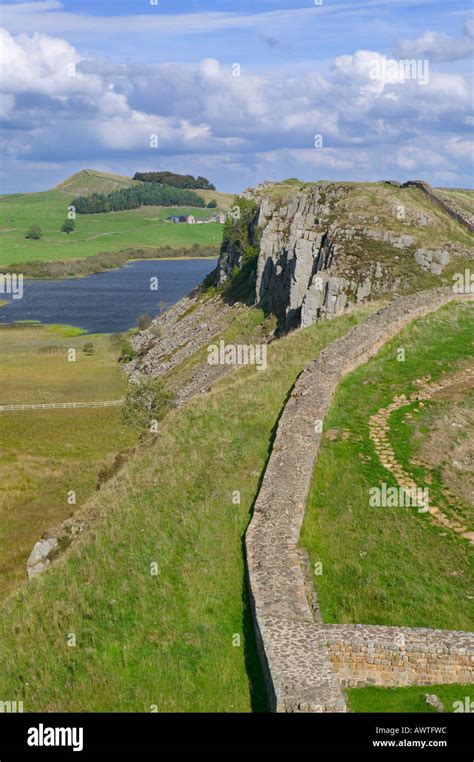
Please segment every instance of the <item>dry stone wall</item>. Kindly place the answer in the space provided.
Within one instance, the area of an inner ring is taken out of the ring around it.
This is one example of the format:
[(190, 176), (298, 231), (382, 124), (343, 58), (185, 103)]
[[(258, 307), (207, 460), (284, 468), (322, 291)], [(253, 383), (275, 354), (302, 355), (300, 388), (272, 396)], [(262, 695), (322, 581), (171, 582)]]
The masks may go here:
[(407, 187), (414, 186), (426, 193), (430, 198), (434, 202), (470, 231), (474, 233), (474, 219), (473, 215), (462, 209), (457, 205), (453, 199), (443, 195), (442, 191), (434, 188), (427, 183), (421, 180), (419, 181), (409, 181), (401, 187)]
[(368, 685), (403, 686), (416, 684), (423, 685), (474, 682), (474, 635), (470, 633), (427, 629), (358, 625), (329, 626), (326, 636), (331, 659), (339, 680), (343, 686), (359, 687)]
[[(334, 391), (343, 376), (371, 358), (389, 340), (413, 320), (436, 310), (455, 298), (451, 289), (435, 289), (393, 301), (389, 306), (378, 311), (321, 352), (299, 377), (280, 419), (273, 447), (246, 537), (247, 566), (256, 633), (271, 706), (274, 711), (346, 711), (346, 706), (340, 681), (357, 680), (358, 664), (351, 654), (368, 642), (361, 630), (345, 629), (315, 623), (305, 589), (305, 577), (300, 563), (298, 543), (314, 466), (321, 440), (321, 424), (329, 408)], [(471, 665), (474, 658), (474, 633), (446, 634), (468, 651)], [(464, 655), (454, 648), (445, 664), (451, 664), (456, 675), (455, 665), (465, 668)], [(361, 661), (360, 680), (368, 680), (367, 673), (372, 671), (368, 655)], [(426, 653), (426, 635), (422, 635), (419, 654)], [(379, 648), (381, 662), (390, 648)], [(404, 674), (416, 678), (415, 670), (405, 668)], [(427, 673), (434, 675), (436, 671), (430, 667)], [(399, 669), (394, 665), (387, 672)], [(418, 658), (421, 670), (423, 658)]]

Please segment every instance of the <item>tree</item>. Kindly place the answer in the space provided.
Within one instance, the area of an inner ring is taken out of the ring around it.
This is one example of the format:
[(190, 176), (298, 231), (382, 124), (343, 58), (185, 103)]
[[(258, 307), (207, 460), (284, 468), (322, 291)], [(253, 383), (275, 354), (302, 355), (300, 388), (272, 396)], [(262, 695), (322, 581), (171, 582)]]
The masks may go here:
[(39, 225), (32, 225), (27, 231), (24, 238), (28, 239), (39, 240), (42, 236), (42, 231)]
[(64, 222), (60, 228), (61, 232), (64, 232), (68, 234), (74, 231), (75, 229), (75, 221), (72, 219), (67, 218)]
[(78, 214), (92, 214), (135, 209), (141, 206), (184, 206), (205, 207), (205, 202), (203, 198), (193, 191), (149, 182), (145, 182), (140, 186), (118, 190), (106, 195), (95, 193), (89, 196), (79, 196), (71, 202)]
[(208, 202), (210, 203), (207, 204), (207, 208), (212, 209), (213, 209), (217, 208), (218, 204), (216, 200), (214, 199)]
[(92, 342), (86, 342), (83, 347), (83, 352), (87, 355), (92, 355), (94, 352), (94, 347)]
[(175, 395), (165, 384), (161, 379), (153, 378), (149, 378), (137, 384), (131, 385), (127, 394), (125, 406), (122, 408), (121, 417), (123, 423), (131, 425), (139, 430), (150, 429), (155, 421), (161, 421), (174, 405)]
[(181, 175), (167, 171), (159, 172), (136, 172), (133, 179), (137, 181), (167, 185), (182, 189), (196, 189), (215, 190), (215, 186), (206, 178), (201, 176), (195, 178), (191, 175)]
[(133, 361), (137, 357), (137, 353), (129, 342), (125, 341), (123, 344), (121, 354), (119, 358), (119, 362), (126, 364)]

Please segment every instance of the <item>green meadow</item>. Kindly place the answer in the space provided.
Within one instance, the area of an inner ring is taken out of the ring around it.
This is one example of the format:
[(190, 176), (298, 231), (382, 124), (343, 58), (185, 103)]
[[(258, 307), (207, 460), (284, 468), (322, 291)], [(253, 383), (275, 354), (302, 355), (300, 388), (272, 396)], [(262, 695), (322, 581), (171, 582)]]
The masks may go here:
[[(171, 216), (192, 214), (199, 219), (205, 219), (220, 211), (227, 211), (231, 206), (235, 196), (217, 191), (198, 191), (207, 203), (214, 199), (218, 205), (216, 209), (181, 207), (143, 207), (133, 210), (103, 214), (76, 215), (76, 230), (69, 234), (61, 232), (60, 228), (67, 216), (68, 206), (75, 197), (95, 193), (109, 193), (121, 188), (133, 187), (137, 183), (130, 178), (91, 170), (84, 170), (68, 178), (54, 189), (43, 192), (0, 196), (0, 265), (17, 264), (28, 262), (79, 259), (100, 253), (115, 252), (125, 249), (190, 248), (195, 244), (203, 246), (218, 247), (222, 239), (222, 225), (218, 223), (202, 225), (175, 224), (166, 219)], [(42, 230), (42, 238), (38, 240), (25, 239), (25, 233), (33, 225), (38, 225)]]
[[(116, 453), (132, 444), (135, 438), (132, 431), (119, 422), (119, 408), (0, 412), (0, 599), (26, 579), (26, 561), (33, 547), (45, 531), (73, 514), (95, 490), (99, 468), (111, 463)], [(120, 399), (126, 394), (126, 383), (117, 361), (120, 350), (120, 339), (105, 335), (82, 335), (81, 330), (74, 327), (29, 325), (0, 327), (0, 404), (32, 404), (58, 402), (83, 402)], [(70, 489), (76, 491), (76, 505), (68, 505), (67, 494)], [(92, 343), (93, 355), (82, 352), (86, 341)], [(76, 362), (68, 362), (68, 351), (76, 348)]]
[[(210, 217), (216, 210), (173, 207), (144, 207), (140, 209), (103, 214), (77, 215), (75, 231), (69, 234), (60, 232), (60, 228), (66, 217), (69, 198), (59, 191), (53, 190), (42, 193), (17, 195), (0, 197), (0, 265), (14, 264), (39, 260), (61, 260), (86, 257), (102, 252), (113, 252), (128, 248), (190, 247), (195, 243), (205, 246), (220, 246), (223, 226), (218, 223), (198, 225), (175, 224), (167, 220), (170, 215), (193, 214), (200, 218)], [(44, 233), (40, 240), (29, 240), (24, 237), (27, 230), (33, 224), (39, 225)]]
[[(473, 587), (472, 550), (468, 542), (451, 531), (445, 531), (431, 522), (428, 514), (421, 514), (412, 508), (369, 507), (369, 488), (382, 485), (397, 486), (393, 476), (381, 465), (369, 435), (368, 421), (371, 415), (391, 402), (396, 394), (409, 394), (416, 389), (415, 379), (430, 375), (433, 380), (464, 365), (473, 356), (474, 304), (450, 304), (434, 314), (412, 324), (386, 346), (370, 361), (345, 378), (339, 386), (325, 424), (326, 433), (319, 454), (305, 516), (301, 541), (310, 553), (312, 563), (321, 562), (323, 571), (315, 580), (324, 622), (361, 623), (473, 630), (472, 603)], [(411, 449), (406, 427), (397, 415), (392, 415), (389, 438), (400, 461)], [(405, 362), (397, 362), (398, 347), (405, 348)]]
[[(155, 444), (134, 457), (88, 503), (104, 513), (103, 521), (79, 541), (43, 575), (17, 591), (4, 603), (0, 620), (0, 695), (25, 700), (25, 711), (152, 711), (246, 711), (265, 709), (264, 691), (256, 653), (248, 600), (243, 551), (244, 534), (271, 446), (274, 426), (290, 389), (300, 371), (326, 344), (341, 335), (368, 313), (363, 310), (300, 331), (269, 346), (268, 370), (261, 374), (252, 366), (235, 370), (210, 392), (171, 412), (160, 425), (160, 435)], [(239, 321), (238, 331), (241, 337), (254, 335), (257, 320)], [(76, 634), (76, 647), (68, 646), (68, 634)], [(236, 490), (240, 492), (240, 505), (231, 500)]]
[(434, 694), (440, 699), (444, 706), (444, 711), (449, 713), (462, 711), (460, 704), (464, 707), (469, 707), (472, 699), (472, 685), (455, 684), (451, 685), (415, 686), (397, 688), (386, 688), (370, 687), (346, 690), (350, 710), (354, 712), (369, 713), (373, 712), (392, 713), (402, 712), (435, 713), (436, 709), (426, 702), (425, 694)]

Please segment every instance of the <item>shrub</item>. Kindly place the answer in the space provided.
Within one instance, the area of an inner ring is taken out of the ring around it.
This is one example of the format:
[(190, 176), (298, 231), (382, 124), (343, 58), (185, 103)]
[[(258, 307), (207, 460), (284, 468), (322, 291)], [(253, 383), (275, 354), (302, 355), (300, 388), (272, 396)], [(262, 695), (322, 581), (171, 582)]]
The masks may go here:
[(152, 320), (148, 313), (144, 313), (144, 314), (139, 315), (137, 319), (137, 324), (140, 330), (144, 330), (148, 328), (151, 324)]
[(28, 239), (39, 240), (42, 236), (42, 231), (39, 225), (32, 225), (27, 231), (24, 238)]
[(137, 353), (129, 342), (125, 342), (122, 348), (121, 354), (119, 358), (119, 363), (128, 363), (132, 361), (137, 357)]
[(121, 416), (123, 423), (130, 425), (140, 430), (149, 429), (154, 421), (161, 421), (174, 405), (175, 395), (165, 384), (161, 379), (151, 378), (130, 386), (127, 394), (125, 406), (122, 410)]
[(207, 204), (207, 208), (212, 209), (213, 209), (217, 208), (218, 204), (216, 200), (214, 199), (208, 202), (210, 203)]
[(71, 219), (66, 219), (60, 228), (61, 232), (64, 232), (68, 234), (74, 231), (75, 229), (75, 221)]
[(84, 344), (83, 351), (86, 355), (92, 355), (94, 352), (94, 347), (92, 343), (93, 342), (88, 342)]

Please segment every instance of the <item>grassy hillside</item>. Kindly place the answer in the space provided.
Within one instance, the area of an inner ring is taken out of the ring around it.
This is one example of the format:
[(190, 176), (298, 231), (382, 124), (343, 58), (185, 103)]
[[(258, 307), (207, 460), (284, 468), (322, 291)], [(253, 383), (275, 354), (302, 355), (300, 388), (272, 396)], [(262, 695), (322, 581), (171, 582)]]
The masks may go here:
[[(325, 425), (326, 434), (319, 455), (303, 527), (302, 544), (308, 549), (313, 563), (323, 562), (323, 573), (316, 581), (324, 621), (331, 622), (419, 626), (472, 630), (474, 624), (471, 601), (473, 589), (472, 549), (468, 542), (452, 532), (433, 525), (428, 514), (421, 514), (412, 508), (369, 507), (369, 489), (384, 483), (396, 487), (393, 476), (381, 464), (369, 434), (368, 418), (390, 403), (397, 394), (408, 394), (416, 389), (416, 380), (428, 375), (434, 380), (465, 365), (473, 356), (474, 304), (448, 305), (435, 314), (411, 325), (369, 362), (344, 379), (339, 387)], [(429, 484), (436, 495), (436, 480), (414, 463), (410, 466), (409, 429), (396, 413), (390, 420), (390, 440), (398, 459), (409, 467), (415, 479), (422, 473), (421, 485)], [(407, 354), (404, 362), (397, 362), (396, 351), (402, 346)], [(439, 440), (447, 442), (449, 434), (440, 430), (436, 446), (439, 452)], [(434, 475), (442, 476), (438, 463), (434, 463)], [(429, 408), (440, 401), (424, 403)], [(449, 450), (443, 449), (445, 460)]]
[[(104, 520), (40, 578), (13, 596), (3, 607), (0, 618), (0, 695), (25, 700), (25, 710), (110, 711), (149, 711), (154, 704), (161, 711), (246, 711), (263, 708), (261, 679), (255, 651), (246, 591), (242, 541), (269, 451), (274, 425), (290, 388), (301, 369), (324, 346), (368, 313), (362, 311), (302, 330), (269, 346), (268, 370), (260, 374), (253, 366), (234, 371), (208, 394), (199, 396), (185, 407), (174, 411), (163, 423), (156, 445), (130, 460), (126, 467), (94, 497), (91, 503), (106, 513)], [(247, 325), (252, 333), (263, 314), (253, 311)], [(76, 647), (67, 646), (68, 634), (76, 634)], [(152, 577), (150, 564), (157, 562), (160, 574)], [(241, 504), (233, 504), (234, 491), (240, 492)]]
[[(102, 409), (60, 410), (0, 413), (1, 444), (0, 455), (0, 599), (24, 580), (26, 575), (26, 561), (34, 545), (44, 532), (72, 514), (95, 490), (100, 465), (110, 463), (116, 453), (134, 442), (134, 434), (119, 422), (119, 409)], [(111, 400), (124, 397), (126, 384), (117, 362), (120, 351), (119, 340), (106, 336), (81, 336), (78, 329), (55, 326), (32, 326), (0, 327), (0, 404), (23, 404)], [(66, 493), (73, 489), (77, 495), (76, 507), (69, 506)], [(67, 362), (67, 352), (71, 347), (77, 350), (77, 362)], [(85, 341), (93, 343), (94, 353), (90, 357), (82, 351)]]
[[(0, 266), (38, 260), (60, 260), (85, 257), (105, 251), (112, 252), (127, 248), (186, 247), (195, 243), (205, 246), (219, 246), (222, 236), (222, 226), (217, 223), (206, 225), (176, 225), (166, 220), (171, 214), (194, 214), (201, 218), (212, 216), (217, 210), (183, 208), (145, 207), (135, 210), (102, 214), (77, 216), (75, 232), (68, 234), (60, 232), (60, 228), (66, 217), (68, 205), (78, 193), (109, 192), (135, 183), (127, 178), (87, 170), (73, 176), (53, 190), (39, 193), (9, 195), (0, 197)], [(233, 196), (210, 191), (199, 191), (200, 196), (216, 198), (219, 204), (218, 210), (229, 208)], [(27, 230), (34, 223), (43, 229), (43, 237), (39, 240), (28, 240), (24, 237)]]
[(466, 189), (448, 189), (444, 188), (440, 189), (443, 196), (447, 197), (448, 200), (452, 199), (459, 207), (474, 216), (474, 190)]
[(432, 686), (415, 686), (399, 688), (378, 688), (372, 687), (347, 690), (350, 710), (356, 712), (387, 712), (391, 713), (400, 712), (434, 713), (436, 709), (426, 703), (425, 694), (435, 694), (443, 703), (445, 712), (453, 712), (456, 707), (455, 702), (462, 702), (465, 706), (465, 697), (472, 695), (472, 686), (466, 685), (436, 685)]
[(109, 193), (127, 187), (131, 187), (140, 184), (129, 177), (87, 169), (79, 172), (71, 176), (56, 186), (55, 190), (58, 190), (66, 196), (71, 198), (80, 195), (88, 195), (94, 193)]

